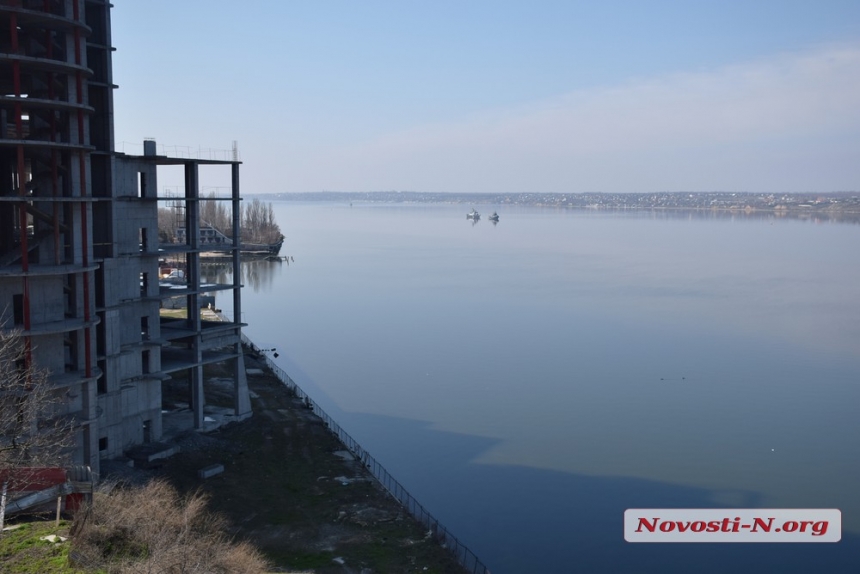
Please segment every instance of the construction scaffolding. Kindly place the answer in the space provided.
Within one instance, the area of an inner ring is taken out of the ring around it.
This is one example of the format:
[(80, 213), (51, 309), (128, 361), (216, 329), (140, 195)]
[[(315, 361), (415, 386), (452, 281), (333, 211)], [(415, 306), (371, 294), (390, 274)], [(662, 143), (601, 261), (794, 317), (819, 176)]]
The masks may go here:
[[(56, 392), (66, 396), (64, 416), (73, 418), (77, 429), (73, 462), (99, 469), (99, 459), (120, 456), (133, 445), (159, 440), (162, 433), (162, 384), (181, 368), (189, 371), (188, 402), (196, 429), (204, 426), (203, 364), (217, 360), (231, 362), (236, 382), (234, 420), (250, 415), (240, 344), (241, 324), (203, 321), (197, 311), (201, 294), (198, 233), (190, 233), (186, 242), (162, 246), (158, 239), (158, 204), (172, 199), (157, 194), (158, 166), (175, 165), (184, 167), (184, 224), (197, 230), (200, 202), (198, 170), (207, 165), (231, 166), (232, 180), (228, 198), (238, 231), (239, 167), (237, 147), (220, 159), (180, 158), (156, 154), (155, 141), (145, 141), (142, 155), (119, 154), (114, 150), (110, 4), (107, 0), (0, 0), (0, 235), (0, 329), (19, 331), (26, 349), (26, 364), (47, 369)], [(167, 250), (185, 262), (188, 280), (183, 292), (189, 312), (184, 320), (162, 319), (158, 260)], [(216, 289), (232, 290), (235, 309), (240, 309), (240, 273), (234, 272), (235, 282)], [(239, 249), (235, 242), (220, 247), (239, 265)]]

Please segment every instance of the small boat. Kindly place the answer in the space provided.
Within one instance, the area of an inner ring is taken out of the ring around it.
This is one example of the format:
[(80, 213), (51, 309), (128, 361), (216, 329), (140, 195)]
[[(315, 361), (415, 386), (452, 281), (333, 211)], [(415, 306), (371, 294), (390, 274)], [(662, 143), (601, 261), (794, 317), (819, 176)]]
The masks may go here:
[(488, 219), (493, 222), (498, 222), (499, 220), (499, 215), (494, 211), (489, 217)]
[(474, 209), (472, 209), (465, 217), (469, 220), (478, 221), (480, 218), (480, 214)]

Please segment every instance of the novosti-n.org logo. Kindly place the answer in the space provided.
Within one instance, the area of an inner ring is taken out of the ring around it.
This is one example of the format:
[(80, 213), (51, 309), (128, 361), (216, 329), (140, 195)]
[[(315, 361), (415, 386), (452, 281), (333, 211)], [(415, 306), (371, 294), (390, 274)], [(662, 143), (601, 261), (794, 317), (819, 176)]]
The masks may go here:
[(639, 543), (694, 542), (792, 542), (796, 543), (823, 542), (839, 542), (841, 538), (841, 511), (837, 509), (627, 509), (624, 515), (624, 536), (626, 541)]

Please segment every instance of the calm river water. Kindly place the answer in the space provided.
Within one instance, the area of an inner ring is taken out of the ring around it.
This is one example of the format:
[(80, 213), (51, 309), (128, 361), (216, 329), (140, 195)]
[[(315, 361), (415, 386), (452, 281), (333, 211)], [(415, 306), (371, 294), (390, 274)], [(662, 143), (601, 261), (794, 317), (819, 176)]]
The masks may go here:
[[(580, 211), (475, 205), (485, 218), (474, 225), (464, 217), (471, 206), (347, 204), (275, 202), (275, 214), (287, 238), (282, 254), (293, 256), (293, 263), (256, 262), (244, 266), (243, 314), (249, 336), (261, 346), (278, 348), (278, 363), (417, 498), (497, 574), (535, 572), (859, 572), (860, 563), (860, 225), (707, 214)], [(835, 544), (628, 544), (622, 536), (625, 508), (695, 508), (839, 508), (843, 516), (843, 540)], [(485, 217), (496, 208), (502, 220), (495, 226)], [(217, 301), (231, 317), (230, 301)]]

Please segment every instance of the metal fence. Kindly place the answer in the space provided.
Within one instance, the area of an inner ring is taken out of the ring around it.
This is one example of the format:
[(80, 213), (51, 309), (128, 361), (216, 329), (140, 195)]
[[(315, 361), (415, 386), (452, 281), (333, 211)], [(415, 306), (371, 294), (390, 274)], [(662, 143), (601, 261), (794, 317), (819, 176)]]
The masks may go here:
[(451, 551), (465, 569), (473, 574), (490, 574), (489, 570), (467, 546), (461, 542), (412, 496), (393, 476), (344, 430), (310, 397), (300, 388), (290, 376), (274, 363), (273, 359), (258, 347), (243, 333), (242, 342), (264, 359), (267, 365), (277, 377), (321, 419), (327, 427), (365, 467), (387, 492), (391, 495), (438, 540), (441, 545)]
[[(184, 145), (173, 145), (157, 144), (157, 149), (160, 155), (177, 158), (205, 160), (228, 161), (239, 161), (240, 158), (237, 146), (232, 149), (224, 149), (195, 147)], [(144, 143), (120, 141), (115, 143), (115, 147), (116, 151), (133, 155), (144, 155)]]

